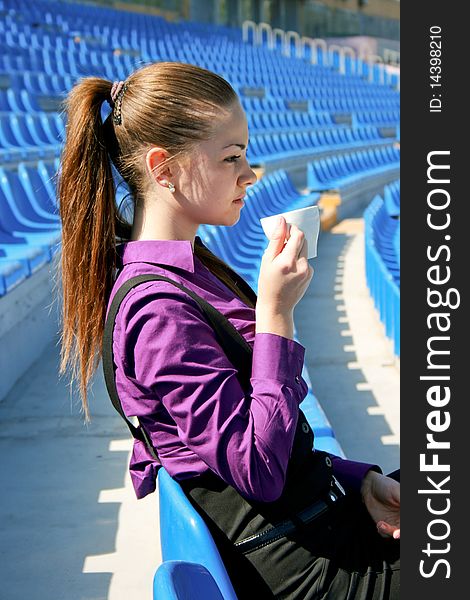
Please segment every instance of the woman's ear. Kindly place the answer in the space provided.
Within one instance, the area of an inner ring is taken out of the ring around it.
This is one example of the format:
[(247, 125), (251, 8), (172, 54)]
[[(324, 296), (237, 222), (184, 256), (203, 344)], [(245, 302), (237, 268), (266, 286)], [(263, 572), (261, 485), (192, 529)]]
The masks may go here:
[(155, 182), (163, 187), (167, 188), (168, 184), (171, 179), (171, 171), (170, 166), (161, 168), (164, 163), (169, 157), (169, 152), (160, 147), (153, 147), (146, 153), (146, 165), (148, 173)]

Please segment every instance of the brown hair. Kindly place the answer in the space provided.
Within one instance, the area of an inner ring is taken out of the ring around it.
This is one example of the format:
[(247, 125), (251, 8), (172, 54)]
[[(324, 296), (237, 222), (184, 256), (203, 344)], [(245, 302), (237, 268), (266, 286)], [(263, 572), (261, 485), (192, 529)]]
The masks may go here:
[[(116, 205), (111, 159), (131, 191), (134, 202), (143, 197), (150, 182), (145, 165), (146, 150), (158, 145), (169, 151), (169, 157), (158, 169), (162, 169), (178, 157), (187, 156), (198, 141), (210, 139), (215, 117), (222, 109), (230, 107), (238, 98), (230, 84), (215, 73), (193, 65), (174, 62), (162, 62), (147, 65), (132, 73), (126, 81), (127, 87), (121, 103), (122, 125), (114, 125), (110, 116), (103, 122), (101, 117), (102, 103), (110, 98), (112, 82), (94, 77), (84, 78), (72, 88), (64, 105), (67, 114), (66, 139), (62, 153), (58, 184), (58, 194), (62, 231), (61, 279), (62, 287), (62, 324), (60, 372), (64, 373), (70, 366), (72, 382), (78, 378), (85, 419), (89, 420), (87, 393), (88, 384), (99, 363), (107, 303), (114, 280), (116, 261), (116, 243), (130, 238), (131, 224), (125, 221)], [(238, 288), (227, 273), (225, 263), (209, 251), (195, 244), (194, 251), (209, 269), (249, 305), (254, 305)]]

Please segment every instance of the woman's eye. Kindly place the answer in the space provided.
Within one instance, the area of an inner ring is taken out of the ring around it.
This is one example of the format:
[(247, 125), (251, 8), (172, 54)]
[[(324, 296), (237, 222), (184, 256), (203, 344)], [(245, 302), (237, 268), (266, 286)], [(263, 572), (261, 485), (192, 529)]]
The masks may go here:
[(242, 157), (240, 156), (242, 155), (238, 155), (236, 156), (232, 156), (225, 159), (226, 162), (235, 162)]

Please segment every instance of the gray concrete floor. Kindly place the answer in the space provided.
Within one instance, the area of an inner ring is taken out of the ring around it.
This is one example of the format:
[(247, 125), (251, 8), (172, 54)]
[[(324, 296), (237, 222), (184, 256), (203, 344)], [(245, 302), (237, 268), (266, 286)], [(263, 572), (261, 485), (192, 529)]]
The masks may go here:
[[(58, 347), (52, 343), (40, 358), (0, 404), (0, 458), (2, 481), (0, 508), (0, 575), (2, 600), (135, 600), (152, 600), (152, 576), (160, 563), (157, 495), (153, 494), (140, 502), (135, 499), (127, 472), (130, 447), (127, 430), (107, 398), (100, 372), (96, 378), (91, 399), (92, 424), (85, 427), (76, 401), (71, 401), (67, 385), (57, 377)], [(296, 328), (299, 341), (306, 347), (306, 361), (314, 391), (321, 403), (347, 456), (354, 459), (378, 462), (385, 471), (396, 469), (399, 461), (399, 368), (385, 339), (364, 283), (361, 220), (341, 223), (332, 233), (321, 232), (318, 257), (313, 260), (315, 275), (307, 293), (296, 308)]]
[(65, 381), (58, 379), (58, 349), (56, 344), (50, 344), (39, 360), (0, 403), (0, 457), (2, 488), (0, 504), (0, 575), (2, 600), (83, 600), (132, 599), (152, 600), (152, 581), (155, 565), (160, 563), (158, 523), (158, 497), (154, 494), (141, 501), (136, 501), (127, 473), (130, 446), (126, 427), (107, 399), (101, 373), (96, 378), (91, 404), (93, 419), (91, 425), (85, 426), (76, 401), (72, 402)]

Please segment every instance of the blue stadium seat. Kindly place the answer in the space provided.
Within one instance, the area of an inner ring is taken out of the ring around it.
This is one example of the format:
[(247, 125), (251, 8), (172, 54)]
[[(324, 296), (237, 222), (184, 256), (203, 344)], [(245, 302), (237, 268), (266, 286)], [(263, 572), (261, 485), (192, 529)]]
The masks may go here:
[(225, 600), (213, 577), (206, 568), (199, 564), (183, 561), (166, 561), (160, 565), (155, 574), (154, 579), (153, 596), (154, 600)]
[[(20, 220), (25, 225), (32, 231), (43, 231), (60, 230), (60, 223), (57, 216), (43, 210), (36, 198), (36, 194), (41, 192), (39, 189), (35, 190), (31, 188), (28, 194), (25, 189), (19, 176), (18, 171), (0, 168), (0, 186), (4, 195), (9, 199), (9, 204), (17, 209)], [(23, 182), (30, 183), (25, 169), (21, 168)]]
[(0, 242), (0, 262), (3, 261), (6, 263), (13, 261), (21, 264), (21, 273), (30, 276), (40, 268), (50, 261), (51, 256), (49, 252), (46, 248), (36, 246), (36, 247), (25, 244), (19, 244), (15, 243), (11, 244), (3, 242)]
[[(34, 246), (44, 246), (48, 248), (51, 254), (55, 253), (59, 246), (61, 239), (60, 229), (56, 226), (46, 225), (30, 219), (21, 210), (16, 203), (15, 198), (4, 169), (0, 168), (0, 231), (6, 232), (14, 237), (20, 237), (28, 243)], [(29, 213), (28, 205), (25, 204), (26, 212)]]
[(371, 296), (378, 311), (380, 319), (384, 325), (386, 336), (393, 340), (395, 355), (400, 356), (400, 301), (399, 220), (390, 216), (380, 195), (377, 195), (369, 205), (364, 213), (365, 233), (366, 280)]
[(5, 294), (27, 278), (29, 274), (27, 265), (20, 261), (17, 261), (0, 257), (0, 296)]
[(34, 160), (44, 156), (44, 151), (39, 147), (26, 144), (23, 140), (17, 138), (11, 127), (10, 118), (14, 116), (10, 113), (0, 113), (0, 148), (14, 151), (24, 159)]
[(52, 182), (45, 181), (39, 170), (45, 171), (44, 163), (33, 166), (23, 163), (18, 164), (18, 178), (27, 197), (36, 214), (45, 220), (60, 225), (58, 211), (56, 204), (56, 199)]
[(344, 452), (337, 439), (333, 436), (320, 436), (315, 438), (315, 442), (314, 445), (316, 449), (324, 451), (334, 455), (339, 456), (345, 458)]
[(387, 212), (390, 216), (394, 217), (398, 217), (400, 214), (400, 184), (399, 180), (388, 185), (384, 189), (384, 201)]
[(165, 469), (160, 468), (157, 479), (159, 498), (160, 530), (160, 536), (162, 556), (163, 561), (185, 561), (203, 565), (213, 577), (221, 592), (224, 600), (238, 600), (216, 545), (205, 523), (186, 496), (178, 482), (171, 477)]
[(11, 129), (15, 137), (19, 142), (20, 146), (31, 147), (37, 146), (37, 150), (39, 151), (41, 158), (48, 156), (53, 156), (55, 152), (55, 146), (47, 145), (36, 139), (33, 136), (28, 128), (24, 115), (10, 115), (9, 121)]
[(396, 149), (380, 147), (366, 150), (352, 150), (339, 156), (333, 155), (310, 162), (307, 166), (307, 183), (310, 190), (338, 189), (355, 183), (367, 178), (376, 176), (399, 167), (399, 153)]

